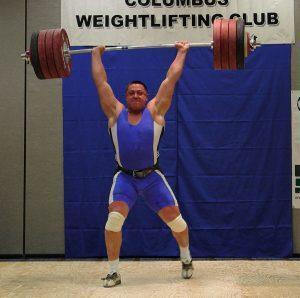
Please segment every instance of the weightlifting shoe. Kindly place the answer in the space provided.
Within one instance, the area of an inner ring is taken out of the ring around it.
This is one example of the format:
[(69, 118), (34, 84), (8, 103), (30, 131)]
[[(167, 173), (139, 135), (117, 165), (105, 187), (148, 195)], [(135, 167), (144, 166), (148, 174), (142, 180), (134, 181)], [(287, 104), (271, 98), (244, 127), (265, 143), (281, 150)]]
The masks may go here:
[(194, 269), (194, 268), (191, 260), (189, 263), (186, 263), (182, 262), (182, 278), (186, 279), (190, 279), (192, 277)]
[(121, 278), (119, 273), (115, 272), (111, 274), (109, 274), (104, 278), (102, 278), (103, 282), (103, 286), (107, 288), (116, 286), (120, 284), (121, 284)]

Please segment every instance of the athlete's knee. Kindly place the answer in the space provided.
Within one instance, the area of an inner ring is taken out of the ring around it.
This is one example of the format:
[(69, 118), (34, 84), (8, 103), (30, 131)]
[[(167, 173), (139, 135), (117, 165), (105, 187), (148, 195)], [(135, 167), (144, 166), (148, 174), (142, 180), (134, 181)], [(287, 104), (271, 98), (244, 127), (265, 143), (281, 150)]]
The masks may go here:
[(121, 213), (114, 211), (113, 211), (109, 213), (107, 221), (105, 226), (105, 230), (115, 232), (120, 232), (124, 223), (125, 219), (125, 218)]
[(167, 224), (173, 232), (179, 233), (185, 231), (187, 227), (186, 221), (182, 218), (181, 214), (175, 218), (175, 219), (167, 223)]
[(109, 208), (108, 206), (109, 212), (113, 212), (113, 211), (121, 213), (126, 219), (127, 216), (129, 211), (129, 207), (128, 207), (127, 203), (126, 203), (122, 201), (112, 201), (114, 202), (110, 203)]

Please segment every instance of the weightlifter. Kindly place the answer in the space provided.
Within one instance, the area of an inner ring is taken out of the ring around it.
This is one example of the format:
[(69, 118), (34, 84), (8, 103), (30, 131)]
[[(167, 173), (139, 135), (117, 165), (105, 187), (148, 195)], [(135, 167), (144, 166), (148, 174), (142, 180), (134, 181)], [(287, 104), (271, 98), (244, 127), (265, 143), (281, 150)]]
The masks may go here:
[(105, 50), (104, 46), (95, 47), (92, 52), (92, 75), (97, 88), (101, 107), (108, 120), (108, 125), (115, 150), (115, 156), (118, 168), (117, 172), (114, 176), (109, 198), (109, 213), (105, 228), (105, 239), (109, 265), (109, 272), (104, 279), (104, 287), (113, 287), (121, 283), (121, 279), (119, 271), (119, 256), (122, 239), (122, 227), (129, 212), (137, 199), (138, 195), (142, 195), (148, 205), (170, 228), (179, 246), (182, 269), (182, 277), (186, 279), (191, 278), (194, 269), (189, 248), (189, 238), (187, 225), (180, 213), (177, 201), (172, 190), (158, 166), (158, 144), (164, 130), (165, 121), (164, 117), (171, 105), (175, 86), (181, 75), (189, 47), (189, 42), (184, 41), (175, 43), (177, 54), (168, 71), (166, 77), (161, 84), (157, 93), (153, 99), (148, 102), (148, 93), (146, 85), (140, 81), (134, 81), (128, 84), (126, 91), (126, 108), (121, 102), (117, 100), (111, 87), (108, 83), (106, 74), (101, 57)]

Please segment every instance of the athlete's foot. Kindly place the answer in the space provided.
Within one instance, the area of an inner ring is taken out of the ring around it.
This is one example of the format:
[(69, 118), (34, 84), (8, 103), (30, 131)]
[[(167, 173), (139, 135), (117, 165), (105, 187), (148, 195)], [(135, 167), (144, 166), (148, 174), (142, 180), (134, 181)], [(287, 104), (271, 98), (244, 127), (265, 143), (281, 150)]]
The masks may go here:
[(182, 262), (182, 278), (186, 279), (190, 279), (192, 277), (194, 269), (192, 262), (191, 260), (189, 263), (186, 263)]
[(103, 282), (103, 286), (106, 287), (113, 287), (118, 285), (121, 284), (121, 278), (119, 273), (115, 272), (111, 274), (109, 274), (104, 278), (102, 278)]

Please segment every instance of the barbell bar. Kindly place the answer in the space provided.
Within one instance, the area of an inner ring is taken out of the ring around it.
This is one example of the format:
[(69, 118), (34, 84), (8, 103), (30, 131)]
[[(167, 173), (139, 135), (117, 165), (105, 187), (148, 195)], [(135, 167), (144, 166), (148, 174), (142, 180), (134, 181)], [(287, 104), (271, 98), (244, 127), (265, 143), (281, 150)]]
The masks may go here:
[[(32, 33), (29, 51), (21, 54), (21, 58), (32, 65), (36, 76), (40, 79), (62, 78), (67, 77), (71, 74), (72, 62), (71, 55), (90, 53), (92, 48), (76, 50), (70, 50), (70, 44), (67, 32), (61, 28), (59, 29), (48, 29)], [(225, 19), (215, 19), (213, 26), (213, 41), (210, 43), (191, 43), (189, 47), (204, 47), (209, 46), (213, 49), (214, 65), (214, 69), (219, 70), (231, 70), (244, 69), (244, 64), (245, 58), (261, 44), (257, 42), (256, 36), (252, 35), (245, 31), (245, 27), (243, 19), (239, 18), (229, 20)], [(149, 48), (169, 48), (174, 47), (174, 44), (159, 44), (157, 45), (125, 45), (107, 46), (105, 51), (129, 50)]]

